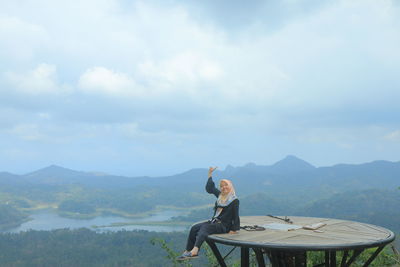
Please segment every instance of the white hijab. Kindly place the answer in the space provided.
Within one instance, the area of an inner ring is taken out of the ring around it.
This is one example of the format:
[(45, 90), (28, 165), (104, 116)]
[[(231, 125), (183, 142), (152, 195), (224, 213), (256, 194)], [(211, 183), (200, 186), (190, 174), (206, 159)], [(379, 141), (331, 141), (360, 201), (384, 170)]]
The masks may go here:
[(222, 211), (223, 208), (227, 206), (234, 201), (237, 197), (235, 191), (235, 190), (231, 181), (226, 179), (222, 179), (220, 182), (220, 184), (223, 182), (227, 183), (230, 189), (229, 193), (223, 195), (222, 192), (220, 194), (217, 200), (216, 205), (216, 209), (217, 207), (216, 213), (214, 217), (218, 217)]

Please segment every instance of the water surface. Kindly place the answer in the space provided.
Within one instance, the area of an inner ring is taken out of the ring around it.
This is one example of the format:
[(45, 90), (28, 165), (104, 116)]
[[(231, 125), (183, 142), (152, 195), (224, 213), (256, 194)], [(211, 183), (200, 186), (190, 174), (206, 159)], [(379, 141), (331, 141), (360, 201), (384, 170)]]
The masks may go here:
[(110, 226), (114, 223), (128, 223), (133, 221), (138, 222), (160, 222), (169, 220), (172, 217), (181, 215), (182, 211), (170, 210), (161, 211), (146, 217), (135, 219), (131, 219), (118, 216), (100, 216), (90, 219), (75, 219), (62, 217), (55, 213), (48, 210), (36, 212), (30, 215), (31, 220), (23, 223), (19, 226), (5, 231), (3, 232), (9, 232), (16, 233), (29, 230), (50, 230), (67, 228), (71, 229), (84, 228), (88, 228), (99, 232), (108, 231), (131, 230), (144, 230), (162, 232), (184, 231), (187, 227), (179, 225), (129, 225), (123, 226), (101, 227), (92, 227), (95, 226)]

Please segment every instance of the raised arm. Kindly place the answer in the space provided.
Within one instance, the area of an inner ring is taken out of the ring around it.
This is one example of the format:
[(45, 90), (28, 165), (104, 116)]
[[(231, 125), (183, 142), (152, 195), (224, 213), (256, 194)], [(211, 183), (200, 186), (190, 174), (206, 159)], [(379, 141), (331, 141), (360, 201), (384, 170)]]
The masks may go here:
[(207, 183), (205, 188), (208, 193), (213, 194), (217, 197), (220, 195), (220, 190), (217, 189), (213, 180), (212, 179), (212, 174), (214, 170), (218, 167), (212, 168), (214, 167), (210, 167), (208, 173), (208, 178)]

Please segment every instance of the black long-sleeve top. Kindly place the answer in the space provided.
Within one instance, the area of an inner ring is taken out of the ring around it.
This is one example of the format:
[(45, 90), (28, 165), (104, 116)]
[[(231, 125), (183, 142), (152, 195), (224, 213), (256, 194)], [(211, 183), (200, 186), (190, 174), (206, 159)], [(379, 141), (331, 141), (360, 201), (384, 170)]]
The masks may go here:
[[(236, 231), (240, 230), (239, 206), (239, 200), (235, 198), (228, 206), (224, 207), (218, 217), (219, 218), (226, 229), (227, 232), (231, 230)], [(221, 192), (215, 186), (215, 184), (211, 177), (209, 177), (206, 186), (206, 191), (211, 194), (213, 194), (218, 198)], [(216, 200), (214, 210), (214, 215), (212, 216), (215, 216), (217, 208), (217, 202)]]

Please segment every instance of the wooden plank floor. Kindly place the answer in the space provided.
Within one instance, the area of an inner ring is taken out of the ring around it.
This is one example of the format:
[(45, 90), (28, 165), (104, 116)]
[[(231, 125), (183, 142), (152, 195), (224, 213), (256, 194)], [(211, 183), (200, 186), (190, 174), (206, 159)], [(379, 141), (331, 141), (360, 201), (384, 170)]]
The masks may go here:
[[(295, 230), (277, 230), (267, 229), (263, 231), (250, 231), (240, 230), (238, 234), (228, 234), (212, 235), (222, 239), (241, 242), (260, 244), (269, 244), (269, 248), (274, 245), (281, 246), (281, 245), (294, 246), (336, 246), (366, 245), (388, 239), (394, 234), (387, 229), (372, 225), (351, 221), (322, 218), (300, 217), (295, 217), (289, 216), (290, 220), (292, 220), (294, 225), (303, 226), (318, 223), (324, 223), (327, 224), (318, 230), (323, 232), (316, 232), (312, 230), (299, 229)], [(241, 216), (241, 226), (246, 226), (262, 225), (272, 223), (289, 224), (284, 221), (266, 216)]]

